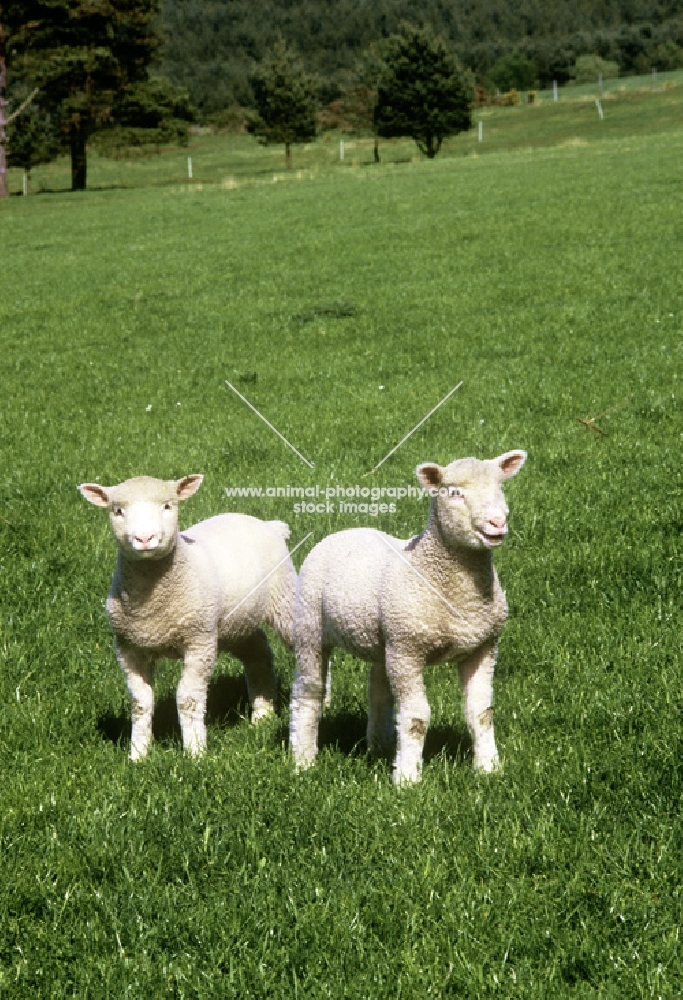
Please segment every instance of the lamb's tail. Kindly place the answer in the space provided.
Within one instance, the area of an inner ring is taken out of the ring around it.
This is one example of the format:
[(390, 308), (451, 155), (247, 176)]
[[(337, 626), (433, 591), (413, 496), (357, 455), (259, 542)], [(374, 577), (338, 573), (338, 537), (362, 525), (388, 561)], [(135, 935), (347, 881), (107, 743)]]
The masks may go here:
[(274, 520), (266, 522), (285, 542), (290, 538), (291, 531), (289, 525), (281, 521)]

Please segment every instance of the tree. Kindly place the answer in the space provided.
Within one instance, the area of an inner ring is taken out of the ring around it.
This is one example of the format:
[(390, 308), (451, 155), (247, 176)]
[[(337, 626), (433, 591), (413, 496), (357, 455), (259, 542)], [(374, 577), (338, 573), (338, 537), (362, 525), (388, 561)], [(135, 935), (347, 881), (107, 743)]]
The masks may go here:
[(40, 99), (40, 92), (28, 91), (26, 85), (19, 83), (12, 89), (10, 106), (17, 105), (8, 118), (7, 141), (7, 161), (9, 166), (22, 168), (28, 176), (34, 166), (51, 161), (59, 155), (63, 144), (57, 116), (45, 108)]
[(533, 89), (538, 84), (538, 70), (535, 64), (523, 54), (518, 52), (513, 52), (499, 58), (489, 72), (488, 77), (501, 92), (507, 92), (513, 89), (520, 91), (527, 91)]
[[(6, 117), (5, 110), (7, 106), (5, 94), (7, 79), (6, 56), (6, 48), (7, 32), (4, 25), (0, 20), (0, 198), (7, 198), (9, 194), (7, 183), (6, 138)], [(0, 17), (2, 12), (0, 8)]]
[(376, 112), (378, 97), (378, 90), (385, 68), (381, 50), (384, 46), (372, 44), (364, 53), (356, 69), (358, 88), (365, 96), (365, 114), (369, 115), (370, 121), (369, 126), (374, 136), (374, 147), (373, 151), (375, 164), (380, 162), (379, 145), (379, 134), (376, 116)]
[(400, 32), (388, 37), (383, 50), (383, 69), (380, 75), (375, 113), (375, 126), (378, 135), (386, 138), (408, 136), (413, 138), (422, 152), (431, 160), (438, 153), (444, 139), (470, 127), (473, 95), (473, 80), (468, 72), (462, 70), (442, 40), (434, 36), (427, 30), (404, 24)]
[(573, 82), (580, 84), (597, 82), (601, 76), (603, 79), (616, 78), (619, 74), (619, 67), (616, 62), (602, 59), (598, 54), (579, 56), (570, 72)]
[(248, 117), (247, 130), (257, 136), (264, 145), (285, 144), (286, 168), (292, 167), (291, 144), (311, 141), (316, 136), (316, 118), (317, 102), (315, 79), (305, 72), (302, 62), (281, 36), (256, 71), (251, 82), (257, 110)]
[(87, 177), (87, 142), (95, 131), (116, 123), (118, 111), (135, 89), (148, 84), (148, 69), (160, 43), (157, 28), (161, 0), (9, 0), (3, 6), (2, 19), (9, 32), (7, 47), (11, 67), (28, 83), (40, 87), (42, 106), (58, 115), (64, 137), (70, 151), (72, 168), (72, 190), (85, 190)]
[(104, 151), (116, 151), (133, 147), (168, 144), (188, 145), (188, 124), (194, 117), (187, 93), (184, 89), (176, 86), (163, 77), (156, 77), (139, 84), (122, 95), (115, 105), (113, 111), (114, 126), (101, 134), (99, 148)]

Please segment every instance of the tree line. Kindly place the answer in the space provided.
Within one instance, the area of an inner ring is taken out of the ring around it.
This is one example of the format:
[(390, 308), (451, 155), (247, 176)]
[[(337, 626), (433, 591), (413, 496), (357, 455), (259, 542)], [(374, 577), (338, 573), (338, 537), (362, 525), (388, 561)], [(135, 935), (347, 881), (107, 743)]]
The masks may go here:
[(398, 31), (403, 21), (431, 29), (446, 41), (462, 64), (473, 72), (480, 83), (492, 82), (488, 74), (501, 58), (520, 53), (534, 66), (536, 82), (542, 87), (569, 81), (577, 58), (590, 53), (617, 64), (622, 74), (646, 73), (654, 66), (661, 70), (683, 67), (683, 11), (678, 0), (477, 0), (311, 0), (163, 0), (162, 17), (165, 42), (163, 66), (168, 78), (186, 87), (199, 114), (204, 117), (233, 104), (254, 107), (253, 71), (281, 36), (297, 50), (307, 71), (318, 76), (322, 104), (335, 100), (354, 79), (358, 62), (367, 50)]

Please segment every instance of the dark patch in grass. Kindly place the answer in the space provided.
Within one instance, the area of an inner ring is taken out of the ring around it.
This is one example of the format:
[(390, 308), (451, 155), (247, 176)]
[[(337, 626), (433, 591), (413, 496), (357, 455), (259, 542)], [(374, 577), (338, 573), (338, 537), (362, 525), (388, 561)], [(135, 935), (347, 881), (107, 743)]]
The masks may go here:
[[(330, 716), (324, 715), (319, 726), (319, 748), (334, 747), (347, 756), (362, 756), (367, 753), (366, 732), (367, 718), (350, 712), (341, 712)], [(439, 726), (428, 729), (426, 737), (423, 756), (425, 763), (440, 755), (455, 761), (471, 754), (471, 739), (466, 730), (447, 726)], [(395, 751), (393, 747), (386, 758), (391, 762)]]
[(427, 762), (438, 756), (442, 755), (449, 760), (457, 761), (471, 754), (472, 746), (471, 739), (468, 732), (464, 729), (460, 729), (450, 726), (436, 726), (428, 728), (424, 746), (423, 760)]
[(367, 720), (362, 716), (346, 711), (327, 716), (323, 715), (319, 729), (319, 748), (334, 747), (347, 756), (362, 756), (368, 751), (365, 737)]
[[(244, 677), (219, 676), (213, 679), (209, 688), (207, 702), (207, 725), (235, 726), (239, 724), (249, 711), (246, 683)], [(157, 700), (155, 704), (153, 724), (153, 736), (156, 741), (181, 743), (181, 732), (174, 694), (169, 694)], [(119, 714), (107, 713), (99, 718), (97, 727), (103, 738), (117, 745), (130, 738), (131, 716), (128, 710)]]
[(338, 303), (323, 304), (314, 306), (293, 317), (296, 321), (303, 323), (307, 323), (319, 318), (323, 318), (342, 319), (354, 317), (357, 313), (357, 308), (354, 303), (336, 302)]

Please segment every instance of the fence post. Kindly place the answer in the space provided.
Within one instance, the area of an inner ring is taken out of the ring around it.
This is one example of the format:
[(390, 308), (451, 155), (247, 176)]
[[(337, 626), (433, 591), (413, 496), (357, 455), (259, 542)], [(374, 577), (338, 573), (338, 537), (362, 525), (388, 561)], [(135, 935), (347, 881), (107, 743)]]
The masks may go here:
[(190, 157), (187, 158), (188, 177), (189, 179), (193, 179), (192, 158)]
[(555, 79), (553, 82), (553, 99), (554, 101), (558, 101), (558, 87), (557, 82)]

